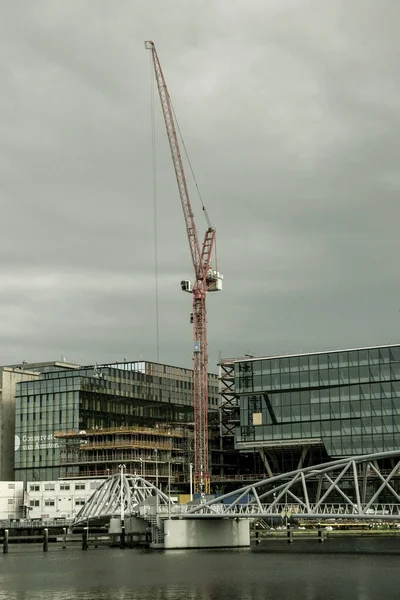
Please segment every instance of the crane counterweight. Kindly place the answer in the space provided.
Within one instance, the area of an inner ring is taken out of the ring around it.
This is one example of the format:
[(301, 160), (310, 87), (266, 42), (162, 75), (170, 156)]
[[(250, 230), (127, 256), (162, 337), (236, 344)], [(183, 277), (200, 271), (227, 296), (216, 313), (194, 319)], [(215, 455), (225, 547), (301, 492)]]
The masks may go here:
[(190, 316), (190, 321), (193, 325), (193, 390), (194, 424), (194, 491), (203, 495), (210, 492), (210, 479), (208, 449), (208, 360), (207, 337), (206, 300), (207, 292), (222, 291), (222, 274), (211, 265), (212, 254), (215, 250), (216, 230), (211, 224), (203, 204), (203, 209), (208, 225), (202, 246), (200, 246), (180, 150), (171, 100), (155, 46), (153, 41), (145, 41), (145, 48), (151, 50), (155, 76), (176, 178), (185, 221), (195, 278), (193, 284), (187, 280), (181, 281), (181, 290), (192, 294), (193, 307)]

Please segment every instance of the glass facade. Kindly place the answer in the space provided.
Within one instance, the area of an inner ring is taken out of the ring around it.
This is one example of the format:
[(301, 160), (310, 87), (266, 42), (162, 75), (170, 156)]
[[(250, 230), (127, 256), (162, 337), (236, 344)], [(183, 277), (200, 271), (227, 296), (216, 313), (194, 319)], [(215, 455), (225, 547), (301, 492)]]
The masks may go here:
[[(77, 431), (102, 427), (117, 427), (134, 425), (153, 426), (158, 422), (193, 422), (193, 372), (187, 369), (148, 362), (125, 362), (114, 364), (43, 371), (37, 380), (18, 383), (16, 387), (16, 406), (15, 423), (16, 445), (14, 466), (16, 480), (53, 480), (60, 476), (60, 455), (59, 440), (53, 436), (58, 431)], [(218, 376), (209, 374), (209, 410), (217, 412), (219, 396)]]
[(236, 444), (238, 448), (259, 447), (278, 447), (291, 444), (322, 443), (328, 456), (335, 457), (366, 454), (393, 450), (400, 448), (400, 345), (378, 347), (300, 355), (273, 357), (235, 362), (235, 391), (240, 399), (240, 426), (236, 428)]

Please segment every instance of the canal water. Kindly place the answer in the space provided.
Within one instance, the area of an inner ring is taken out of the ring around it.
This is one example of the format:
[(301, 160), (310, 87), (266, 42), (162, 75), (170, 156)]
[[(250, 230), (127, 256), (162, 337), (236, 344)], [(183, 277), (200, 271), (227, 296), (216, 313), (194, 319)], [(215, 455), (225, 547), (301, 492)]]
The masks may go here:
[(0, 600), (377, 600), (395, 600), (400, 597), (400, 538), (383, 540), (331, 540), (319, 545), (314, 541), (297, 542), (290, 546), (281, 541), (270, 542), (266, 541), (251, 549), (224, 550), (157, 551), (103, 548), (92, 548), (85, 552), (77, 548), (61, 549), (59, 545), (50, 546), (49, 553), (43, 553), (38, 545), (10, 546), (9, 555), (0, 554)]

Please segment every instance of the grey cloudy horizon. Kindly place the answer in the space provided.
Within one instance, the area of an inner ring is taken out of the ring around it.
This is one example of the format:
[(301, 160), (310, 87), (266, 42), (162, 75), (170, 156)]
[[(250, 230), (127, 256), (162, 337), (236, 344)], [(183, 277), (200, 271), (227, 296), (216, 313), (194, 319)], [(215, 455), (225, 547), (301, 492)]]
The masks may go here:
[[(87, 364), (125, 360), (156, 360), (154, 229), (150, 111), (152, 74), (144, 40), (154, 39), (205, 204), (217, 231), (219, 268), (224, 275), (224, 292), (208, 295), (210, 370), (215, 371), (219, 356), (268, 355), (399, 342), (400, 288), (396, 259), (400, 251), (399, 233), (400, 77), (398, 72), (400, 5), (393, 0), (198, 0), (140, 1), (72, 0), (65, 2), (23, 0), (3, 6), (0, 28), (2, 91), (0, 98), (0, 176), (2, 233), (0, 239), (0, 364), (60, 359)], [(180, 290), (180, 280), (193, 278), (182, 212), (158, 101), (155, 96), (157, 172), (159, 307), (159, 361), (188, 367), (192, 364), (191, 297)], [(200, 239), (207, 227), (192, 184), (191, 193)]]

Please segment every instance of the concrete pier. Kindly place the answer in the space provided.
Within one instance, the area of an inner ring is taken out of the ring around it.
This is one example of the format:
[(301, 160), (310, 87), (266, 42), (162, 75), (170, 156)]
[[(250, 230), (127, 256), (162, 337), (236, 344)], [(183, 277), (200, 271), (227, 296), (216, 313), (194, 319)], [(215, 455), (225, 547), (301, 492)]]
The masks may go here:
[(164, 520), (164, 549), (171, 549), (200, 548), (214, 548), (223, 547), (230, 548), (250, 546), (250, 528), (248, 519), (213, 519), (168, 519)]

